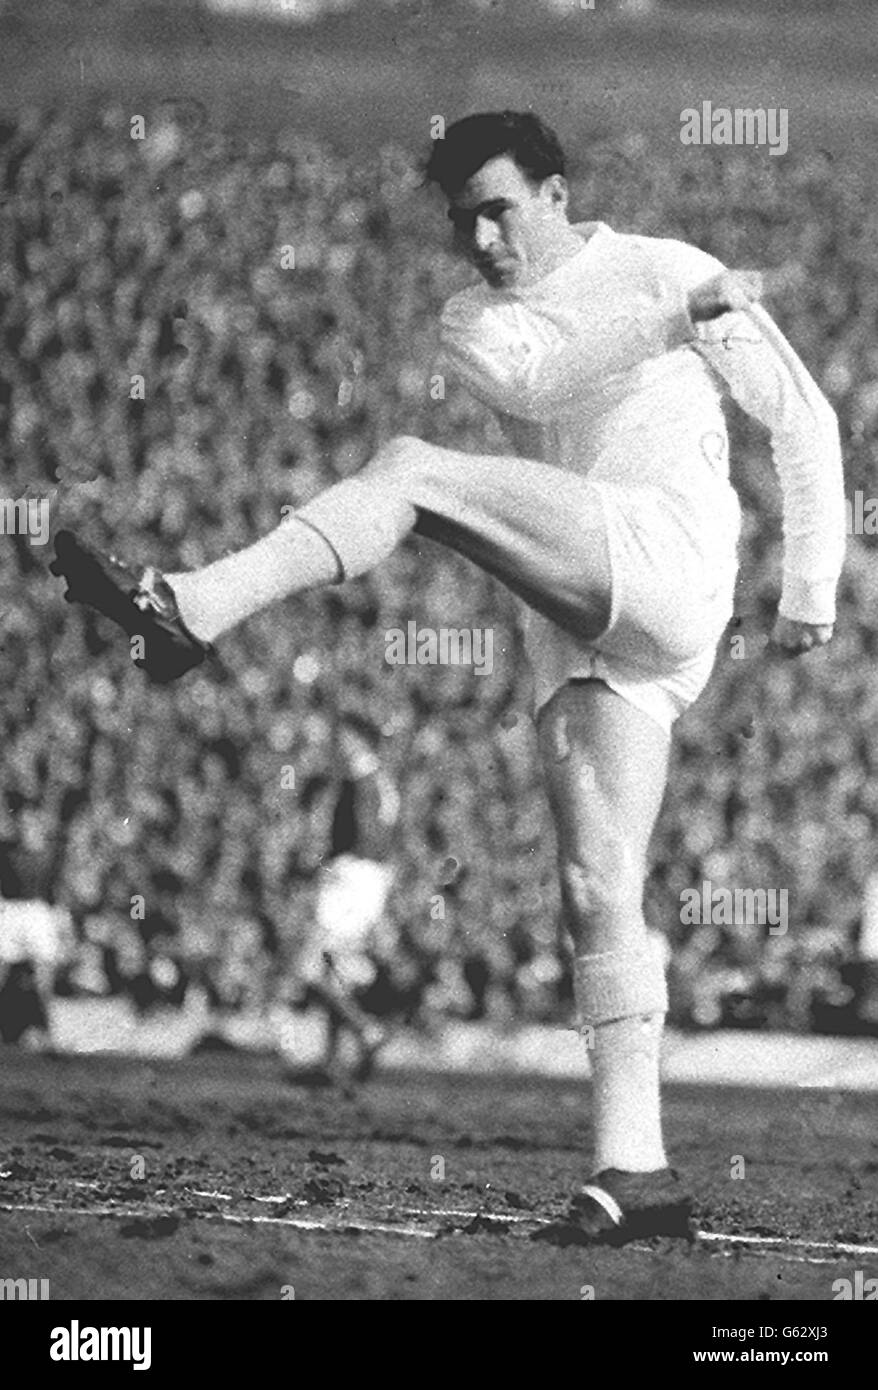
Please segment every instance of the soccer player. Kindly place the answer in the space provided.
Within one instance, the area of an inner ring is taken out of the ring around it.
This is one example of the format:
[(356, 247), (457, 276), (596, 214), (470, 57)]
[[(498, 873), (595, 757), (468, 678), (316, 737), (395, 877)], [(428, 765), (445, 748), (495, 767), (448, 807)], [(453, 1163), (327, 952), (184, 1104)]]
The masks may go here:
[(434, 146), (425, 173), (445, 196), (456, 243), (483, 281), (451, 298), (440, 319), (445, 365), (499, 415), (515, 452), (507, 457), (469, 455), (407, 437), (392, 438), (357, 476), (330, 488), (254, 545), (191, 573), (136, 572), (60, 532), (54, 570), (68, 578), (68, 600), (89, 603), (146, 643), (138, 661), (160, 682), (172, 679), (203, 660), (220, 634), (276, 599), (362, 574), (381, 562), (411, 532), (435, 538), (496, 576), (525, 604), (541, 758), (557, 835), (562, 895), (575, 955), (575, 996), (593, 1072), (594, 1172), (572, 1202), (565, 1239), (617, 1243), (644, 1234), (684, 1235), (691, 1229), (691, 1198), (665, 1155), (660, 1116), (659, 1052), (667, 1000), (662, 961), (645, 927), (642, 903), (648, 846), (665, 787), (672, 724), (704, 688), (733, 605), (740, 512), (729, 477), (724, 391), (768, 428), (783, 495), (785, 551), (783, 589), (772, 641), (793, 656), (831, 638), (845, 529), (839, 437), (833, 410), (765, 311), (745, 305), (759, 278), (736, 277), (699, 249), (676, 241), (618, 234), (601, 222), (570, 224), (564, 154), (555, 135), (533, 114), (506, 111), (471, 116), (454, 124)]
[(370, 1077), (377, 1054), (389, 1038), (389, 1030), (363, 1009), (362, 1002), (377, 981), (379, 956), (392, 957), (396, 943), (387, 908), (396, 871), (389, 855), (399, 810), (399, 797), (376, 752), (379, 731), (370, 721), (348, 714), (339, 733), (339, 761), (346, 773), (335, 806), (330, 841), (321, 863), (314, 920), (296, 962), (297, 1012), (316, 1004), (326, 1019), (326, 1040), (321, 1071), (329, 1078), (341, 1076), (338, 1060), (342, 1035), (347, 1033), (358, 1054), (350, 1073), (355, 1081)]

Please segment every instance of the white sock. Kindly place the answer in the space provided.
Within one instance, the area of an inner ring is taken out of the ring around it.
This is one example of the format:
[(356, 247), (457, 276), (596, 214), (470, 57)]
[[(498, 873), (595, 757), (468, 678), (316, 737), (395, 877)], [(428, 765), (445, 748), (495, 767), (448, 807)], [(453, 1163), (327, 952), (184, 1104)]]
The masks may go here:
[(665, 1015), (658, 1013), (617, 1020), (595, 1026), (592, 1052), (595, 1159), (595, 1171), (611, 1168), (639, 1172), (656, 1170), (668, 1166), (662, 1138), (659, 1071), (660, 1047)]
[(575, 963), (575, 989), (580, 1025), (587, 1025), (593, 1076), (593, 1118), (596, 1172), (608, 1167), (629, 1171), (650, 1171), (668, 1166), (661, 1133), (660, 1084), (660, 1047), (667, 1002), (663, 965), (658, 944), (645, 935), (639, 944), (618, 951), (578, 957)]
[(319, 494), (262, 540), (201, 570), (165, 576), (175, 592), (183, 621), (198, 638), (208, 641), (277, 600), (297, 592), (361, 575), (388, 557), (416, 522), (416, 511), (392, 481), (379, 476), (348, 479)]
[(341, 576), (340, 562), (330, 543), (312, 526), (293, 516), (256, 543), (199, 570), (165, 575), (176, 596), (182, 620), (196, 636), (211, 643), (223, 632), (277, 600), (315, 586), (337, 582)]

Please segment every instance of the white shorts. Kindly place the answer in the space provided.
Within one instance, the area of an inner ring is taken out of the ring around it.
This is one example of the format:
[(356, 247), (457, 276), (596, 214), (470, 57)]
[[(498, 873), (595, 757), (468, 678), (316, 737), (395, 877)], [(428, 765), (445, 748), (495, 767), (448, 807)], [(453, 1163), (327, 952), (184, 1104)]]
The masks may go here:
[(599, 679), (669, 732), (674, 721), (702, 692), (712, 673), (717, 645), (733, 613), (738, 515), (729, 518), (728, 501), (724, 496), (723, 517), (712, 538), (694, 532), (691, 520), (665, 491), (651, 487), (631, 489), (589, 479), (593, 494), (599, 498), (607, 530), (611, 571), (611, 616), (605, 633), (590, 642), (578, 640), (541, 615), (528, 610), (525, 622), (525, 645), (534, 676), (534, 707), (537, 714), (560, 688), (573, 679)]

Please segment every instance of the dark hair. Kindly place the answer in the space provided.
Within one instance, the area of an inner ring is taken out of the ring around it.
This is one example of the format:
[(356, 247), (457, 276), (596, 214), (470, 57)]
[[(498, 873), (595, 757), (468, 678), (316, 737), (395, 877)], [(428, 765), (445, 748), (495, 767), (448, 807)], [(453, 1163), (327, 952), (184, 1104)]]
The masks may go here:
[(565, 173), (565, 156), (556, 134), (533, 113), (505, 110), (500, 112), (478, 113), (457, 121), (448, 127), (444, 138), (436, 140), (424, 165), (424, 182), (437, 184), (447, 197), (459, 192), (474, 174), (491, 159), (505, 154), (511, 156), (520, 170), (537, 184), (551, 175)]

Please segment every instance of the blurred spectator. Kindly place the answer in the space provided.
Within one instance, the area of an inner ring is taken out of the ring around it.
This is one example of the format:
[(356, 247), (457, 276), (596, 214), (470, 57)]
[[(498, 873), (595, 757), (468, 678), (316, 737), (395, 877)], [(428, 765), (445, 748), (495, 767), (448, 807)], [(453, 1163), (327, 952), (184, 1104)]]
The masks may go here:
[(53, 992), (57, 974), (74, 953), (73, 924), (69, 911), (38, 901), (0, 899), (0, 1041), (19, 1044), (26, 1039), (40, 1046), (48, 1046), (51, 1040), (47, 1004)]

